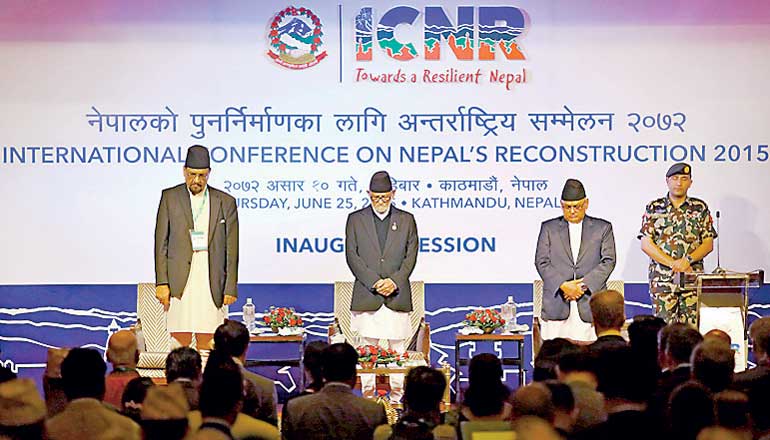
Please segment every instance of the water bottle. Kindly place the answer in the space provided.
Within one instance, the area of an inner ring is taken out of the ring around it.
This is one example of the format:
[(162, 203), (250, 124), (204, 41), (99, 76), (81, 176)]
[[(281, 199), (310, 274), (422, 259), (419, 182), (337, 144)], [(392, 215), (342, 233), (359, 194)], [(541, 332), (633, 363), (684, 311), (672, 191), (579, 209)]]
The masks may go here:
[(505, 332), (511, 332), (516, 324), (516, 312), (517, 314), (516, 305), (512, 296), (508, 296), (507, 302), (501, 306), (501, 315), (506, 322), (504, 329)]
[(252, 302), (252, 298), (247, 298), (247, 302), (243, 307), (243, 313), (242, 317), (243, 317), (242, 321), (249, 331), (249, 332), (253, 332), (255, 329), (255, 306)]

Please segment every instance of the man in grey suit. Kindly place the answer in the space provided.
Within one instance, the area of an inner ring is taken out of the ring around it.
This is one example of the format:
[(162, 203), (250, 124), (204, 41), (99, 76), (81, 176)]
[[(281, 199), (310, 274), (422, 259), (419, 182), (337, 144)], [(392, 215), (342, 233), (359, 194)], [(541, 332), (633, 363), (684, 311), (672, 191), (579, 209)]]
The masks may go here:
[(387, 422), (385, 411), (383, 406), (370, 400), (356, 396), (352, 391), (356, 381), (356, 368), (358, 357), (357, 351), (348, 343), (336, 343), (326, 348), (322, 355), (323, 373), (326, 384), (319, 392), (295, 398), (288, 401), (282, 412), (282, 438), (287, 440), (340, 439), (372, 439), (376, 427)]
[[(408, 312), (412, 311), (412, 298), (409, 278), (415, 266), (418, 250), (418, 236), (414, 216), (391, 205), (395, 194), (390, 177), (386, 171), (379, 171), (371, 177), (369, 192), (372, 205), (349, 214), (346, 226), (346, 254), (347, 264), (355, 277), (351, 305), (351, 328), (361, 334), (364, 344), (388, 346), (402, 354), (406, 349), (405, 342), (412, 335)], [(391, 401), (399, 401), (402, 394), (403, 375), (391, 375)], [(372, 375), (362, 375), (362, 388), (365, 396), (374, 395), (374, 381)]]
[(156, 296), (168, 311), (168, 330), (183, 347), (189, 345), (195, 332), (198, 348), (208, 349), (214, 331), (226, 316), (226, 306), (235, 302), (237, 295), (238, 247), (238, 219), (235, 199), (228, 194), (207, 185), (210, 169), (209, 152), (204, 146), (194, 145), (189, 148), (183, 170), (185, 183), (163, 190), (157, 214), (155, 233), (155, 254)]
[(606, 282), (615, 266), (616, 255), (612, 226), (608, 221), (586, 215), (589, 201), (581, 181), (568, 178), (563, 189), (561, 199), (563, 215), (542, 223), (538, 240), (535, 258), (535, 265), (543, 281), (541, 334), (544, 339), (563, 337), (579, 341), (590, 341), (596, 338), (591, 325), (592, 319), (589, 303), (591, 294), (606, 289)]

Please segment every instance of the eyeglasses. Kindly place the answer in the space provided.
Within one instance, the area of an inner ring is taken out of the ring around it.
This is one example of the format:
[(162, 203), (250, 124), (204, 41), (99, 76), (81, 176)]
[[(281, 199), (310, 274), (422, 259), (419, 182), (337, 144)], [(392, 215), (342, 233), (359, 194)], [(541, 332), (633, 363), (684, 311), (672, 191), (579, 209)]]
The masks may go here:
[(390, 201), (392, 197), (392, 194), (378, 195), (371, 194), (370, 196), (372, 200), (372, 201), (379, 202), (383, 202)]

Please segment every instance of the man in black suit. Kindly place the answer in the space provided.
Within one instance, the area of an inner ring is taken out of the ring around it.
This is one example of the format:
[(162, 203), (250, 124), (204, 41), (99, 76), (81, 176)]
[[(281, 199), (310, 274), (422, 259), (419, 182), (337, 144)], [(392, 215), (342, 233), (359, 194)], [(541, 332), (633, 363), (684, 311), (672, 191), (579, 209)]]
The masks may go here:
[(304, 440), (371, 439), (377, 426), (387, 423), (384, 407), (373, 401), (354, 395), (352, 390), (356, 382), (358, 354), (354, 347), (346, 343), (337, 343), (325, 348), (323, 355), (323, 372), (326, 383), (321, 391), (289, 400), (283, 410), (282, 417), (282, 438), (287, 440), (300, 439)]
[(737, 374), (734, 379), (735, 388), (746, 391), (753, 386), (756, 382), (761, 381), (770, 376), (770, 360), (767, 353), (770, 352), (770, 317), (764, 317), (755, 320), (749, 328), (749, 332), (752, 342), (756, 365), (755, 367)]
[(604, 290), (593, 295), (590, 299), (589, 304), (597, 337), (596, 341), (589, 345), (589, 350), (598, 351), (608, 348), (619, 347), (626, 347), (627, 343), (620, 333), (625, 320), (624, 301), (622, 294), (613, 290)]
[(670, 395), (676, 387), (691, 379), (691, 370), (690, 357), (695, 347), (702, 342), (703, 338), (698, 331), (686, 324), (680, 323), (672, 323), (660, 330), (658, 335), (659, 345), (659, 360), (662, 371), (661, 375), (649, 404), (649, 412), (662, 423)]

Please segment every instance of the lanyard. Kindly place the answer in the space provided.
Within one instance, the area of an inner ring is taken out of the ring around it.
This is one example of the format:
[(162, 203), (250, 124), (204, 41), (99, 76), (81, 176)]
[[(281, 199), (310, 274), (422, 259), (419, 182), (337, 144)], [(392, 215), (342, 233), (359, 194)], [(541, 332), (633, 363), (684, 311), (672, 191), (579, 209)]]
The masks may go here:
[(198, 218), (202, 212), (208, 198), (208, 187), (206, 187), (206, 188), (202, 202), (201, 202), (196, 213), (194, 213), (193, 220), (193, 226), (195, 229), (195, 222), (196, 224)]

